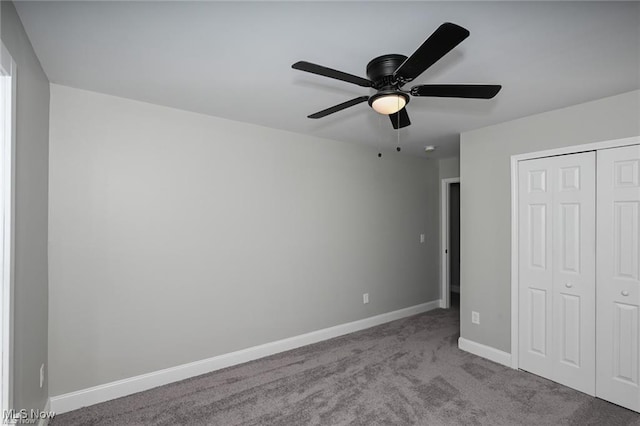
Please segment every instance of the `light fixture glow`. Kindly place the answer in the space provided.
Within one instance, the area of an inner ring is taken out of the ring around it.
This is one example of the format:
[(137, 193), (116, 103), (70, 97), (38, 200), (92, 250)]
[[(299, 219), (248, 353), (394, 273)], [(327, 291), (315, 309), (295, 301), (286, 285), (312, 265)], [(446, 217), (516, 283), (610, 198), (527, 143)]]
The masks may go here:
[(384, 115), (388, 115), (393, 114), (399, 111), (405, 107), (406, 103), (406, 98), (398, 94), (390, 94), (388, 95), (381, 96), (374, 99), (371, 105), (374, 110), (379, 113)]

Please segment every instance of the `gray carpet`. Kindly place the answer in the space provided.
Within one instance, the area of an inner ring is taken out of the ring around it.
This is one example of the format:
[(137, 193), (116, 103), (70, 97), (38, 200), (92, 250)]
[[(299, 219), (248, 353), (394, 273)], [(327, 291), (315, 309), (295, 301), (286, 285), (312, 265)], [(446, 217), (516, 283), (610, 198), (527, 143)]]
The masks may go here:
[(457, 346), (459, 311), (438, 309), (430, 312), (284, 353), (57, 416), (51, 426), (96, 425), (314, 425), (520, 425), (640, 425), (640, 415), (530, 374), (513, 370), (459, 350)]

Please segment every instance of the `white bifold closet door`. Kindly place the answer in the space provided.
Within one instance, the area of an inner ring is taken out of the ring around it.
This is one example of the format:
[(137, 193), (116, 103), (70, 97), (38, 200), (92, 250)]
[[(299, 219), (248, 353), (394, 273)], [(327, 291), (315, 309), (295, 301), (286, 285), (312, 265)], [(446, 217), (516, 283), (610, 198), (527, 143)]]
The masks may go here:
[(640, 302), (640, 145), (631, 146), (598, 151), (597, 216), (598, 221), (597, 278), (597, 378), (596, 395), (601, 398), (640, 412), (639, 366), (640, 324), (639, 308)]
[(595, 280), (595, 243), (596, 225), (595, 221), (596, 157), (595, 152), (580, 153), (519, 162), (519, 365), (522, 369), (595, 396)]

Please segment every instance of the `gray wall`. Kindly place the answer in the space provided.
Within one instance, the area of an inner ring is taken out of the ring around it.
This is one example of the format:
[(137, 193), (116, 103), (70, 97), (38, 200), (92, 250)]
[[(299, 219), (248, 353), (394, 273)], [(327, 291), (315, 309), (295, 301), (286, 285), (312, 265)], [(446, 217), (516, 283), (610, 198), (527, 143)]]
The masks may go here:
[[(389, 152), (380, 160), (376, 151), (355, 145), (275, 130), (60, 86), (52, 84), (50, 184), (50, 333), (51, 395), (57, 395), (124, 378), (217, 355), (438, 299), (437, 226), (438, 162)], [(362, 293), (370, 293), (370, 304), (362, 305)], [(419, 234), (425, 232), (427, 243), (419, 244)]]
[(439, 167), (439, 179), (452, 178), (460, 176), (460, 157), (452, 157), (450, 158), (443, 158), (438, 161)]
[(15, 244), (14, 325), (14, 381), (13, 385), (14, 397), (13, 406), (18, 409), (42, 409), (46, 402), (48, 384), (46, 378), (43, 389), (39, 388), (39, 372), (41, 364), (47, 362), (47, 311), (48, 307), (47, 262), (48, 145), (49, 113), (49, 83), (35, 55), (12, 3), (3, 0), (0, 4), (0, 36), (17, 65), (16, 134)]
[[(510, 159), (512, 155), (587, 143), (616, 139), (640, 135), (640, 90), (549, 112), (461, 134), (461, 287), (465, 288), (461, 295), (461, 336), (465, 338), (510, 353), (510, 278), (511, 234)], [(478, 326), (471, 323), (471, 310), (479, 311), (481, 320)]]

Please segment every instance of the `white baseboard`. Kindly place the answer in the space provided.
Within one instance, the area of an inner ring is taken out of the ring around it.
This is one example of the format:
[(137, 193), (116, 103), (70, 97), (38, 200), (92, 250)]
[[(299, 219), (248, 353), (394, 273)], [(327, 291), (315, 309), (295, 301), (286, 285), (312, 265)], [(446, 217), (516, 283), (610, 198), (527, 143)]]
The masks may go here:
[(459, 349), (490, 360), (497, 363), (510, 367), (511, 367), (511, 354), (499, 350), (492, 347), (488, 346), (460, 337), (458, 341), (458, 345)]
[(440, 307), (442, 301), (436, 300), (429, 302), (363, 319), (272, 342), (213, 357), (206, 359), (116, 381), (69, 393), (51, 397), (51, 408), (58, 414), (139, 392), (170, 383), (182, 380), (282, 352), (372, 327), (392, 321), (432, 310)]

